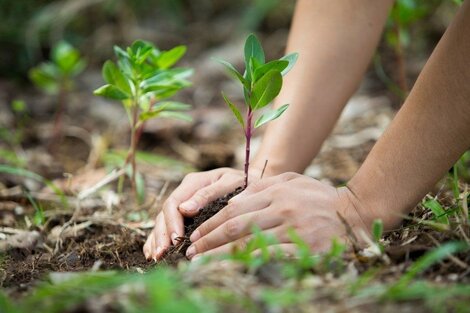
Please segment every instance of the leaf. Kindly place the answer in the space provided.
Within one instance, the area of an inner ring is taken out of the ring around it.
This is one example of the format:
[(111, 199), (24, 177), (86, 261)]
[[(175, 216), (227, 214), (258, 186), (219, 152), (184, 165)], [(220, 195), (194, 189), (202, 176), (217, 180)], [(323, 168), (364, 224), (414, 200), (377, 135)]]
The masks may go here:
[(43, 63), (38, 66), (33, 68), (29, 71), (29, 77), (32, 82), (39, 88), (44, 91), (50, 94), (57, 94), (59, 90), (59, 72), (57, 66), (51, 63)]
[(70, 75), (73, 74), (75, 75), (82, 71), (85, 66), (85, 62), (81, 59), (79, 51), (72, 46), (68, 43), (64, 41), (60, 41), (53, 49), (52, 52), (51, 57), (54, 62), (60, 69), (62, 73)]
[(128, 94), (131, 94), (131, 89), (129, 83), (129, 82), (116, 65), (111, 61), (109, 60), (105, 62), (105, 63), (102, 70), (102, 75), (105, 81), (109, 84), (114, 85), (123, 91)]
[(262, 108), (270, 103), (279, 93), (281, 89), (282, 85), (282, 77), (279, 71), (272, 70), (267, 73), (257, 82), (255, 84), (252, 91), (251, 99), (251, 106), (253, 110)]
[(276, 70), (282, 73), (283, 70), (286, 69), (289, 64), (289, 61), (285, 60), (276, 60), (269, 62), (259, 67), (254, 71), (254, 76), (252, 80), (256, 82), (258, 80), (264, 75), (271, 70)]
[(129, 99), (130, 95), (125, 92), (117, 87), (113, 85), (109, 84), (107, 84), (95, 90), (94, 93), (96, 95), (102, 96), (106, 98), (117, 100), (122, 100)]
[(225, 101), (232, 111), (234, 115), (242, 127), (243, 129), (245, 126), (245, 124), (242, 116), (240, 112), (234, 104), (227, 98), (223, 92), (222, 91), (222, 95)]
[(423, 203), (423, 206), (431, 210), (433, 213), (435, 217), (437, 222), (444, 224), (449, 225), (449, 220), (447, 216), (447, 213), (440, 204), (439, 202), (434, 199), (429, 199)]
[(186, 46), (182, 45), (175, 47), (168, 51), (165, 51), (160, 54), (156, 60), (156, 62), (159, 68), (163, 69), (167, 69), (174, 65), (177, 62), (183, 57), (187, 50)]
[(127, 49), (127, 53), (130, 59), (131, 59), (137, 64), (141, 64), (145, 61), (155, 48), (153, 44), (149, 42), (141, 40), (137, 40), (128, 48)]
[(417, 260), (400, 279), (396, 284), (392, 286), (390, 291), (392, 292), (405, 287), (414, 277), (427, 269), (434, 264), (446, 258), (455, 253), (460, 252), (468, 251), (469, 247), (468, 243), (464, 242), (448, 242), (428, 252)]
[(254, 127), (257, 128), (271, 121), (276, 119), (282, 115), (287, 109), (289, 105), (290, 104), (286, 104), (282, 106), (275, 110), (270, 110), (264, 114), (259, 117), (256, 121)]
[(18, 168), (0, 164), (0, 173), (2, 173), (19, 176), (28, 178), (43, 183), (47, 186), (52, 190), (53, 190), (55, 194), (61, 198), (62, 203), (66, 208), (68, 205), (67, 200), (62, 190), (56, 185), (50, 181), (39, 175), (35, 173), (22, 168)]
[(280, 60), (284, 60), (289, 62), (288, 66), (284, 69), (281, 73), (282, 76), (286, 75), (293, 67), (297, 61), (299, 56), (299, 54), (297, 53), (291, 53), (282, 57)]
[(250, 34), (246, 39), (244, 48), (245, 64), (247, 69), (249, 68), (250, 58), (252, 57), (257, 60), (260, 64), (264, 64), (265, 62), (265, 55), (262, 47), (259, 41), (255, 35), (254, 34)]
[(250, 83), (237, 71), (233, 65), (228, 62), (225, 61), (220, 59), (214, 58), (214, 59), (225, 67), (230, 76), (231, 76), (239, 80), (246, 89), (250, 89)]
[(169, 111), (165, 111), (160, 113), (160, 116), (163, 117), (177, 119), (185, 121), (190, 122), (192, 121), (192, 117), (189, 115), (185, 113), (179, 112)]
[(165, 101), (157, 104), (153, 106), (153, 110), (166, 111), (185, 111), (190, 109), (191, 105), (175, 101)]
[(373, 238), (375, 242), (379, 242), (382, 236), (383, 232), (383, 224), (381, 220), (380, 219), (376, 219), (375, 221), (374, 219), (372, 226), (372, 230)]

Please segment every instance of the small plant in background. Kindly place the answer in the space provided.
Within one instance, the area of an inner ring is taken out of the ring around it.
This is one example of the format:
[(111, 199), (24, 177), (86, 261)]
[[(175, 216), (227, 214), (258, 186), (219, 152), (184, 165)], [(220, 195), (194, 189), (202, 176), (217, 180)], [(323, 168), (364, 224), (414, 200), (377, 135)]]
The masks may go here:
[(32, 82), (40, 89), (47, 93), (57, 96), (57, 105), (53, 135), (53, 143), (57, 143), (57, 140), (60, 139), (62, 127), (62, 120), (68, 98), (68, 94), (74, 88), (74, 78), (84, 70), (86, 63), (82, 58), (78, 50), (65, 41), (61, 41), (53, 47), (50, 57), (51, 61), (42, 63), (30, 70), (29, 75)]
[(252, 34), (247, 37), (244, 48), (245, 71), (243, 75), (236, 70), (234, 66), (227, 62), (222, 60), (218, 60), (221, 64), (225, 66), (229, 74), (238, 80), (241, 83), (244, 93), (246, 109), (246, 118), (244, 119), (242, 115), (235, 105), (222, 93), (224, 100), (230, 108), (245, 132), (246, 143), (245, 164), (244, 168), (245, 174), (245, 188), (248, 184), (249, 165), (250, 151), (250, 142), (255, 129), (281, 116), (290, 105), (285, 104), (274, 110), (270, 110), (263, 114), (253, 123), (254, 113), (270, 104), (272, 100), (277, 97), (281, 89), (284, 75), (287, 74), (294, 65), (298, 57), (298, 53), (291, 53), (277, 60), (274, 60), (266, 63), (264, 51), (259, 41), (255, 35)]
[(182, 89), (191, 85), (187, 78), (192, 74), (192, 70), (185, 68), (171, 68), (186, 52), (186, 46), (179, 46), (167, 51), (161, 51), (149, 42), (138, 40), (125, 50), (115, 46), (114, 51), (118, 59), (117, 64), (110, 60), (106, 61), (102, 70), (103, 78), (107, 84), (95, 90), (95, 95), (121, 101), (127, 113), (131, 129), (131, 142), (124, 166), (131, 165), (131, 183), (135, 191), (136, 183), (136, 152), (140, 136), (146, 121), (158, 117), (168, 117), (191, 121), (190, 116), (183, 112), (191, 108), (188, 104), (172, 101), (161, 101), (174, 95)]

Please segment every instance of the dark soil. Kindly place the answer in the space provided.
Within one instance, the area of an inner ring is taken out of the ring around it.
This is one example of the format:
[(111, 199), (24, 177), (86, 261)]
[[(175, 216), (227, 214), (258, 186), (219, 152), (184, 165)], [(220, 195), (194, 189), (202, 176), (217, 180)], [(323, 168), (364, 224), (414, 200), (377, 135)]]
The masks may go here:
[(24, 291), (30, 287), (31, 283), (39, 279), (44, 279), (49, 272), (76, 272), (89, 270), (100, 262), (99, 269), (116, 269), (131, 270), (137, 268), (145, 269), (153, 265), (143, 257), (141, 249), (145, 241), (145, 237), (132, 230), (116, 225), (92, 225), (76, 236), (65, 239), (59, 252), (54, 255), (44, 248), (26, 249), (13, 248), (6, 252), (6, 257), (3, 277), (0, 277), (0, 286), (7, 288), (14, 288), (18, 292)]
[(164, 258), (162, 262), (169, 264), (174, 264), (178, 263), (181, 259), (186, 259), (186, 252), (187, 248), (192, 244), (189, 238), (193, 231), (195, 230), (202, 224), (217, 213), (227, 205), (229, 200), (243, 191), (244, 188), (239, 187), (232, 192), (210, 203), (204, 207), (200, 209), (200, 213), (196, 217), (192, 218), (186, 218), (184, 222), (185, 226), (185, 236), (178, 238), (180, 242), (175, 246), (171, 247)]

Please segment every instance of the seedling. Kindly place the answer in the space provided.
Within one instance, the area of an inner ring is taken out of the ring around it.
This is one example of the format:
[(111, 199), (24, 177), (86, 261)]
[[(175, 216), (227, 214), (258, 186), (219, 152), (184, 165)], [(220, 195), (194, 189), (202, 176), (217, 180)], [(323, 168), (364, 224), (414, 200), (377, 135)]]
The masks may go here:
[(180, 90), (192, 84), (185, 79), (192, 74), (192, 70), (185, 68), (171, 68), (186, 52), (186, 46), (179, 46), (167, 51), (161, 51), (149, 42), (138, 40), (125, 50), (115, 46), (114, 51), (117, 57), (117, 64), (110, 60), (106, 61), (102, 70), (103, 78), (107, 84), (95, 90), (93, 94), (121, 101), (128, 116), (131, 129), (131, 143), (124, 166), (131, 164), (131, 182), (134, 189), (136, 185), (136, 151), (142, 130), (146, 121), (158, 117), (167, 117), (191, 121), (190, 116), (181, 111), (189, 110), (190, 105), (174, 101), (161, 101), (174, 95)]
[(81, 57), (79, 51), (65, 41), (62, 41), (53, 47), (50, 57), (51, 61), (42, 63), (30, 70), (29, 75), (32, 82), (40, 89), (47, 93), (57, 96), (57, 107), (55, 117), (53, 136), (53, 143), (57, 143), (57, 141), (60, 137), (62, 132), (62, 119), (66, 104), (68, 100), (68, 94), (74, 88), (74, 83), (73, 79), (84, 70), (86, 63)]
[(285, 104), (273, 110), (269, 110), (257, 118), (253, 125), (254, 113), (270, 104), (277, 96), (281, 89), (284, 75), (287, 74), (294, 65), (298, 57), (298, 53), (291, 53), (277, 60), (274, 60), (266, 63), (263, 49), (259, 41), (255, 35), (252, 34), (247, 37), (244, 48), (245, 70), (243, 75), (236, 70), (234, 66), (227, 62), (222, 60), (217, 60), (227, 69), (228, 73), (240, 82), (242, 86), (244, 94), (246, 110), (246, 115), (245, 120), (235, 105), (222, 93), (224, 100), (230, 108), (243, 129), (246, 141), (244, 173), (245, 171), (245, 180), (244, 187), (248, 185), (249, 164), (250, 154), (250, 142), (255, 129), (279, 117), (285, 112), (289, 105)]

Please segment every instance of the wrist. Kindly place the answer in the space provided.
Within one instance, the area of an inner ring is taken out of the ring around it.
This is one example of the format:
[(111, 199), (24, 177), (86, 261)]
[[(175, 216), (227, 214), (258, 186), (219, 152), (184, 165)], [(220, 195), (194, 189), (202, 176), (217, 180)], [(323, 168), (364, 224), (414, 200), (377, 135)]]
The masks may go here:
[(402, 217), (400, 213), (403, 210), (395, 210), (393, 205), (388, 204), (382, 199), (386, 198), (382, 195), (387, 191), (380, 188), (373, 190), (373, 186), (368, 185), (367, 183), (353, 177), (343, 188), (347, 189), (348, 196), (354, 208), (368, 230), (370, 230), (374, 220), (379, 219), (382, 221), (385, 230), (389, 230), (394, 228), (400, 224)]

